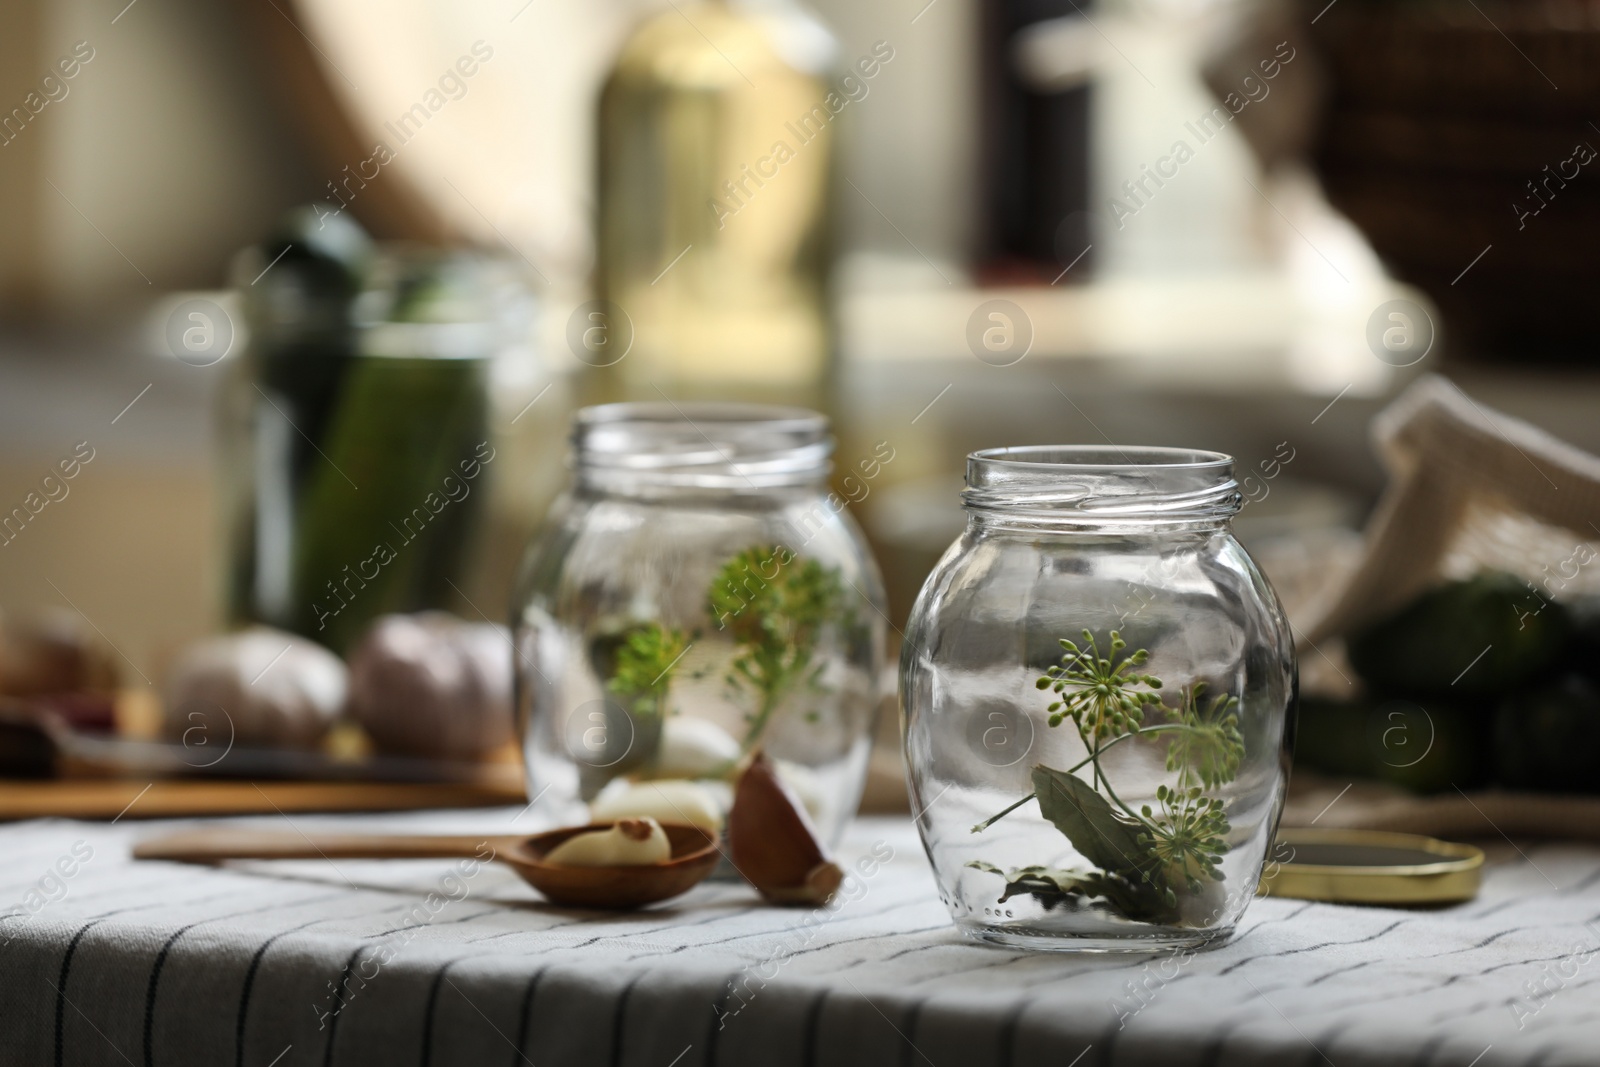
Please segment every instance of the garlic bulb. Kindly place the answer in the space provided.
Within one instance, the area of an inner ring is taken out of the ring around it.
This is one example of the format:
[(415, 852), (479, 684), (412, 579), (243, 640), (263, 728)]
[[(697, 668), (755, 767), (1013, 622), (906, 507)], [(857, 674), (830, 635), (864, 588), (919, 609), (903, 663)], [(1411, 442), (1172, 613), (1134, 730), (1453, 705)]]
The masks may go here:
[(116, 667), (107, 650), (98, 643), (76, 616), (52, 609), (28, 623), (18, 624), (0, 617), (0, 694), (24, 697), (69, 692), (113, 692), (116, 687)]
[(350, 710), (382, 751), (447, 759), (475, 759), (508, 742), (512, 736), (511, 689), (511, 645), (503, 626), (468, 623), (444, 613), (430, 612), (411, 615), (388, 615), (377, 620), (350, 655)]
[(221, 757), (232, 744), (303, 748), (315, 747), (339, 713), (346, 697), (347, 671), (337, 656), (305, 638), (266, 628), (255, 628), (198, 642), (183, 654), (169, 674), (163, 717), (163, 734), (194, 752)]
[(679, 779), (665, 779), (633, 783), (618, 779), (610, 784), (590, 805), (591, 818), (597, 822), (628, 818), (653, 818), (660, 822), (693, 825), (713, 834), (720, 833), (723, 823), (723, 810), (712, 793), (700, 783)]
[(633, 866), (663, 863), (671, 858), (671, 847), (665, 831), (654, 818), (619, 820), (609, 828), (575, 835), (554, 848), (543, 859), (549, 865), (573, 867)]

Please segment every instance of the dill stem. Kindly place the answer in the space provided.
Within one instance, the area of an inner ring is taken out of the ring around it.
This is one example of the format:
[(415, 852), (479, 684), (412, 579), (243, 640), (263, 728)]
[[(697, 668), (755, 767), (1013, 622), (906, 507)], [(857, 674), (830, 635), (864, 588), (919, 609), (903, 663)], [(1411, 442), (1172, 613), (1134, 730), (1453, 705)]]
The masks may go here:
[(1022, 798), (1016, 801), (988, 819), (974, 826), (970, 832), (974, 833), (981, 832), (1011, 812), (1037, 797), (1037, 792), (1030, 792)]
[[(1168, 723), (1138, 729), (1111, 739), (1089, 756), (1061, 773), (1072, 774), (1094, 761), (1098, 772), (1098, 757), (1122, 740), (1144, 734), (1186, 728), (1182, 723)], [(1031, 792), (1025, 796), (984, 821), (972, 827), (970, 832), (977, 833), (984, 831), (1004, 817), (1037, 797), (1037, 792)], [(1147, 822), (1141, 816), (1131, 811), (1111, 790), (1108, 782), (1105, 790), (1117, 803), (1142, 823)]]
[(745, 736), (743, 747), (748, 751), (759, 741), (779, 701), (782, 686), (764, 690), (761, 704)]

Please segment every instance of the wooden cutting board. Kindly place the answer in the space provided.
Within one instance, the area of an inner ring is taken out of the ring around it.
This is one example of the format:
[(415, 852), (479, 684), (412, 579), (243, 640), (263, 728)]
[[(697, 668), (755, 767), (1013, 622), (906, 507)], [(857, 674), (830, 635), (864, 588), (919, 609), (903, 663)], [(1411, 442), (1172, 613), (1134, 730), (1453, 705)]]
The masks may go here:
[(526, 803), (526, 796), (520, 785), (498, 784), (271, 781), (257, 783), (228, 780), (182, 780), (88, 779), (0, 782), (0, 821), (50, 817), (90, 819), (155, 818), (314, 812), (370, 812), (438, 808), (492, 807)]

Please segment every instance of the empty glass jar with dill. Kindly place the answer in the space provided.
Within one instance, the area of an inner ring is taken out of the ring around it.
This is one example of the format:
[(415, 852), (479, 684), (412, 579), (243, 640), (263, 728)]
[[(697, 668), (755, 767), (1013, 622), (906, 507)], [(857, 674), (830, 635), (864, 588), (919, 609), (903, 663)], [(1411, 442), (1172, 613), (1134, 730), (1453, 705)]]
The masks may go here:
[(824, 416), (805, 410), (746, 404), (605, 404), (579, 412), (573, 430), (573, 481), (527, 552), (515, 600), (519, 711), (523, 724), (529, 795), (546, 814), (562, 823), (637, 814), (720, 827), (737, 773), (754, 750), (764, 751), (826, 840), (836, 840), (860, 800), (877, 703), (886, 627), (881, 579), (843, 499), (826, 488), (833, 446)]
[(1203, 944), (1225, 938), (1254, 894), (1288, 781), (1287, 727), (1296, 696), (1296, 668), (1290, 631), (1275, 595), (1229, 527), (1241, 499), (1226, 455), (1175, 449), (1059, 447), (993, 449), (969, 456), (965, 503), (969, 525), (924, 584), (907, 628), (900, 675), (912, 804), (944, 900), (962, 931), (980, 940), (1022, 947), (1101, 950)]

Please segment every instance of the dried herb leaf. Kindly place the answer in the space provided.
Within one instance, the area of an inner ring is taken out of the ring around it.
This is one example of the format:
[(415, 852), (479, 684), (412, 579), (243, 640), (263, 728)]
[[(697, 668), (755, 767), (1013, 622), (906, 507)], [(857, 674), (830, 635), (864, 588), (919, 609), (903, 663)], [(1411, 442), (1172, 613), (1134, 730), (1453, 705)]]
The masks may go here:
[(1167, 889), (1158, 877), (1159, 861), (1148, 844), (1141, 840), (1148, 830), (1142, 824), (1118, 815), (1107, 800), (1089, 784), (1070, 774), (1038, 764), (1033, 770), (1032, 778), (1042, 814), (1062, 832), (1082, 855), (1097, 867), (1122, 875), (1130, 881), (1147, 884), (1161, 890)]
[(1047, 911), (1070, 900), (1087, 905), (1101, 899), (1121, 916), (1141, 921), (1168, 922), (1177, 920), (1175, 910), (1164, 894), (1150, 886), (1130, 881), (1119, 874), (1052, 869), (1039, 866), (1031, 866), (1005, 872), (995, 865), (980, 861), (971, 861), (966, 866), (1000, 876), (1006, 883), (998, 902), (1002, 904), (1014, 896), (1032, 895)]

